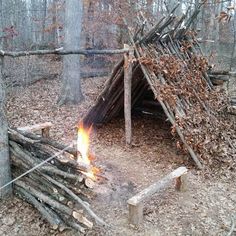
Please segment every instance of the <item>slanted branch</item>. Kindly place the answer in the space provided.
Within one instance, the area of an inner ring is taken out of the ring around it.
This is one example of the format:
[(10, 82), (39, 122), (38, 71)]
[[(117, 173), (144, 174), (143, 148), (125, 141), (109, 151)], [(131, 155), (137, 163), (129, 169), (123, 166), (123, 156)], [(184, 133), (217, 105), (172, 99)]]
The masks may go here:
[(14, 182), (14, 193), (30, 203), (37, 209), (52, 227), (54, 229), (58, 229), (73, 228), (83, 233), (88, 229), (92, 228), (94, 224), (105, 226), (105, 222), (92, 210), (89, 204), (85, 201), (84, 196), (89, 195), (92, 190), (86, 187), (87, 178), (84, 174), (88, 167), (82, 164), (77, 162), (74, 148), (62, 151), (66, 146), (50, 139), (40, 136), (27, 132), (29, 131), (41, 129), (42, 125), (37, 125), (30, 128), (16, 130), (8, 129), (13, 178), (16, 178), (26, 172), (35, 167), (55, 154), (55, 159), (40, 166), (34, 171)]

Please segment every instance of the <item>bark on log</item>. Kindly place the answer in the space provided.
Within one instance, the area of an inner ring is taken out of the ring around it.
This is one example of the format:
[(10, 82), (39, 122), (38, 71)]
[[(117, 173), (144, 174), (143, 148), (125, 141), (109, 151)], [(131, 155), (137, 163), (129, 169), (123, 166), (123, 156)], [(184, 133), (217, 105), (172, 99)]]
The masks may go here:
[(15, 188), (15, 192), (21, 196), (23, 198), (24, 198), (38, 210), (41, 214), (47, 221), (50, 224), (54, 230), (58, 229), (61, 224), (63, 224), (62, 220), (53, 212), (51, 212), (53, 211), (44, 205), (46, 204), (41, 203), (33, 196), (28, 192), (22, 188), (17, 186)]
[(93, 224), (92, 222), (91, 222), (82, 215), (81, 213), (77, 212), (62, 204), (49, 197), (30, 186), (29, 186), (24, 182), (19, 180), (15, 182), (16, 187), (17, 186), (20, 187), (29, 192), (34, 196), (38, 198), (47, 204), (51, 206), (64, 214), (74, 217), (74, 219), (78, 220), (79, 222), (83, 224), (89, 228), (92, 228)]
[(124, 49), (108, 50), (89, 50), (83, 49), (69, 50), (58, 49), (54, 50), (42, 50), (30, 51), (12, 52), (4, 51), (0, 50), (0, 56), (4, 57), (5, 56), (16, 58), (17, 57), (21, 57), (33, 55), (47, 55), (51, 54), (58, 55), (87, 55), (85, 56), (92, 55), (106, 55), (123, 54), (127, 52), (128, 51)]
[(43, 175), (43, 177), (47, 179), (55, 185), (59, 187), (72, 197), (79, 205), (81, 205), (84, 210), (93, 218), (94, 218), (97, 223), (104, 226), (106, 225), (106, 223), (92, 211), (86, 203), (76, 195), (69, 189), (68, 188), (57, 181), (53, 179), (49, 176)]
[[(23, 151), (17, 144), (11, 141), (10, 140), (10, 144), (12, 148), (15, 152), (15, 156), (16, 154), (22, 161), (27, 163), (31, 168), (41, 163), (41, 161), (28, 154), (27, 151)], [(49, 164), (45, 164), (45, 165), (38, 168), (40, 170), (44, 172), (54, 174), (60, 176), (64, 178), (67, 178), (75, 181), (82, 182), (83, 178), (81, 175), (77, 175), (68, 173), (56, 168), (53, 166)]]
[(130, 52), (132, 51), (133, 50), (129, 50), (129, 47), (128, 45), (125, 45), (124, 48), (127, 49), (130, 51), (129, 53), (125, 54), (124, 55), (124, 104), (125, 124), (125, 128), (126, 140), (126, 144), (131, 145), (132, 141), (132, 126), (131, 111), (132, 107), (131, 102), (131, 94), (132, 88), (131, 90), (132, 82), (132, 67), (133, 69), (132, 60), (134, 52)]

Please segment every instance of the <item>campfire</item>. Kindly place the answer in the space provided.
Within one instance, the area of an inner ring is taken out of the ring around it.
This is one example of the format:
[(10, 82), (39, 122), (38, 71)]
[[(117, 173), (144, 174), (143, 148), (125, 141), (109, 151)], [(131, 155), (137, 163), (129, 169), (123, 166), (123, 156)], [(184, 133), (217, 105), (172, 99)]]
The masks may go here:
[[(55, 229), (63, 230), (70, 227), (85, 233), (86, 228), (91, 229), (95, 223), (102, 225), (106, 223), (94, 213), (88, 204), (87, 200), (91, 198), (93, 194), (92, 189), (97, 181), (97, 177), (98, 169), (92, 165), (91, 161), (92, 157), (89, 153), (90, 136), (92, 128), (87, 129), (80, 125), (78, 129), (77, 148), (72, 145), (68, 146), (57, 142), (46, 136), (40, 136), (32, 133), (30, 128), (17, 130), (9, 129), (9, 138), (12, 167), (12, 174), (15, 179), (28, 171), (28, 174), (14, 182), (14, 192), (20, 197), (27, 201), (35, 207), (52, 226)], [(40, 165), (43, 161), (45, 165)], [(28, 170), (35, 170), (31, 172)]]
[(91, 159), (90, 161), (91, 156), (89, 153), (90, 135), (92, 131), (92, 125), (90, 128), (86, 129), (83, 125), (82, 122), (79, 126), (78, 130), (77, 141), (77, 161), (80, 165), (81, 163), (87, 166), (88, 170), (83, 172), (82, 173), (89, 178), (94, 181), (96, 181), (96, 173), (98, 173), (98, 168), (92, 166), (91, 163)]

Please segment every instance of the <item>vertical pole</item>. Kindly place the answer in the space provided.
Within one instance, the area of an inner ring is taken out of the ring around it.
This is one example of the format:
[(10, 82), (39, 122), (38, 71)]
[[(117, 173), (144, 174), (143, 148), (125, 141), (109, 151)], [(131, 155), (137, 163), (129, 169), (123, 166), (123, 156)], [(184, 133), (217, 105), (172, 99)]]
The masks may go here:
[(140, 225), (143, 221), (143, 212), (144, 204), (141, 202), (136, 205), (128, 204), (129, 208), (129, 223), (136, 226)]
[(230, 71), (229, 73), (230, 79), (227, 83), (227, 88), (226, 88), (230, 99), (232, 99), (236, 98), (236, 71)]
[[(4, 107), (5, 109), (5, 93), (3, 83), (2, 73), (3, 63), (3, 58), (4, 57), (0, 56), (0, 187), (11, 181), (10, 162), (9, 152), (8, 133), (8, 127), (7, 120), (5, 114)], [(0, 199), (6, 197), (10, 195), (12, 191), (12, 186), (10, 185), (5, 188), (1, 190), (0, 191)]]
[[(132, 60), (131, 62), (134, 52), (132, 49), (128, 51), (130, 52), (125, 53), (124, 58), (124, 107), (125, 125), (126, 144), (131, 146), (132, 140), (132, 128), (131, 111), (132, 107), (131, 102), (131, 94), (132, 74)], [(124, 44), (124, 49), (130, 49), (129, 45)]]

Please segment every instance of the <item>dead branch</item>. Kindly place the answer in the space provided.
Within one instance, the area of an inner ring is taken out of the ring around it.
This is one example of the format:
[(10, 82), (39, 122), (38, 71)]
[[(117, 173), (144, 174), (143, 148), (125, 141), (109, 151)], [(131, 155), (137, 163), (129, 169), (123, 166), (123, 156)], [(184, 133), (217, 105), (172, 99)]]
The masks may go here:
[[(85, 178), (84, 172), (87, 172), (89, 167), (77, 162), (72, 154), (66, 151), (61, 151), (67, 147), (63, 144), (58, 143), (48, 138), (40, 137), (31, 133), (9, 129), (11, 162), (13, 172), (15, 192), (25, 199), (36, 208), (51, 225), (54, 229), (61, 228), (71, 227), (84, 233), (86, 228), (92, 228), (93, 224), (87, 217), (92, 218), (99, 226), (106, 226), (105, 222), (93, 212), (88, 203), (80, 198), (77, 194), (84, 194), (84, 189), (88, 189), (83, 179)], [(57, 153), (60, 153), (53, 161), (45, 162), (46, 160), (50, 160), (50, 157), (56, 156)], [(80, 223), (84, 225), (86, 227), (81, 227)], [(37, 128), (39, 126), (33, 126)], [(33, 172), (28, 171), (33, 170)], [(85, 214), (83, 214), (83, 209)]]

